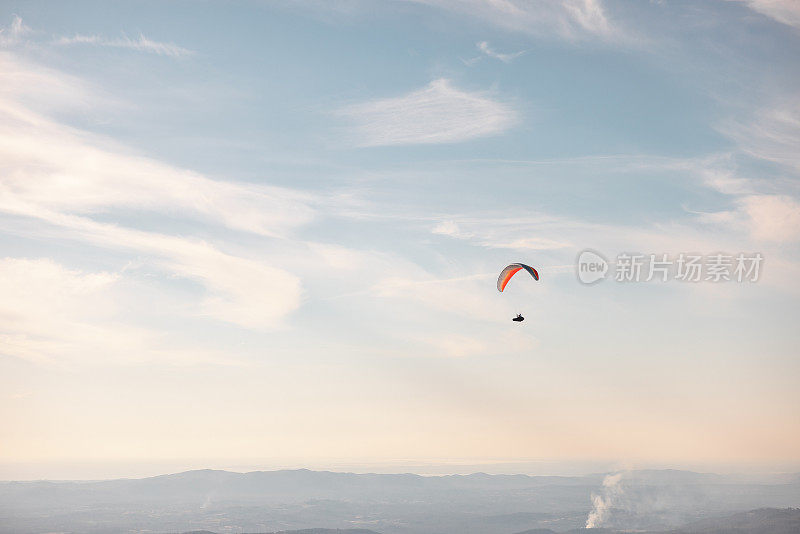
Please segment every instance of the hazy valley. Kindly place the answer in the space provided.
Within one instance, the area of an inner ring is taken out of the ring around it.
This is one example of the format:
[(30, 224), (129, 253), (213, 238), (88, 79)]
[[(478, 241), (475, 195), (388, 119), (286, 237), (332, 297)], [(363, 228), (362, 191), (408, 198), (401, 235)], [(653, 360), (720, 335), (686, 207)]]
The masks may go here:
[[(270, 532), (318, 528), (341, 529), (365, 529), (383, 534), (512, 534), (520, 532), (564, 532), (585, 527), (590, 516), (594, 525), (614, 530), (667, 531), (695, 524), (698, 532), (715, 532), (720, 518), (760, 508), (783, 509), (800, 506), (800, 475), (780, 475), (761, 477), (727, 476), (679, 471), (639, 471), (571, 477), (481, 474), (438, 476), (422, 476), (411, 474), (359, 474), (296, 470), (241, 473), (205, 470), (146, 478), (99, 481), (53, 481), (7, 482), (0, 484), (0, 533), (64, 532), (110, 533), (115, 532), (183, 532), (203, 530), (221, 533)], [(757, 527), (780, 520), (798, 525), (797, 511), (775, 510), (760, 513)], [(780, 532), (776, 530), (754, 530), (746, 532)]]

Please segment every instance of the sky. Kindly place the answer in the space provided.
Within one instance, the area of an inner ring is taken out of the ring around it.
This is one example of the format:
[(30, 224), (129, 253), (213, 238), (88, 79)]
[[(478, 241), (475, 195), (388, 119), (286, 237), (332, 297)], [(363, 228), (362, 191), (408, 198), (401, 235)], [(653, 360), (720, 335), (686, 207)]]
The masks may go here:
[[(310, 467), (464, 464), (527, 465), (531, 471), (614, 465), (780, 470), (800, 469), (800, 333), (796, 323), (800, 307), (800, 6), (792, 0), (651, 2), (510, 0), (146, 2), (0, 2), (0, 478), (83, 478), (134, 475), (213, 466)], [(756, 281), (616, 281), (622, 255), (741, 255), (763, 257)], [(589, 248), (609, 261), (609, 277), (589, 286), (576, 277), (576, 257)], [(502, 294), (494, 286), (499, 271), (511, 261), (536, 266), (541, 280), (517, 275)]]

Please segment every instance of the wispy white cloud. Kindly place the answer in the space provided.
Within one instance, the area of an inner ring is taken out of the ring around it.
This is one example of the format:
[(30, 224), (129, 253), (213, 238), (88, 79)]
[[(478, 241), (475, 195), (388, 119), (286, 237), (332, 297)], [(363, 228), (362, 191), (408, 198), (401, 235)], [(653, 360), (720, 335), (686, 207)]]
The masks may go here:
[(76, 34), (71, 37), (61, 37), (55, 40), (54, 43), (62, 46), (77, 45), (90, 45), (117, 48), (121, 48), (177, 58), (188, 56), (194, 54), (193, 51), (175, 44), (156, 41), (149, 39), (140, 33), (137, 38), (131, 39), (127, 35), (117, 38), (109, 38), (98, 35), (90, 35)]
[[(476, 43), (476, 47), (484, 56), (500, 60), (505, 63), (510, 63), (516, 58), (524, 54), (525, 50), (512, 53), (502, 53), (495, 50), (491, 47), (487, 41), (483, 41)], [(472, 64), (481, 58), (483, 56), (478, 56), (464, 62), (468, 64)]]
[(35, 66), (28, 62), (19, 59), (17, 55), (8, 51), (0, 51), (0, 72), (3, 76), (3, 82), (0, 86), (0, 99), (4, 104), (3, 113), (12, 112), (17, 115), (26, 115), (29, 122), (37, 120), (34, 111), (45, 115), (57, 112), (71, 112), (92, 109), (104, 112), (111, 106), (120, 107), (122, 103), (91, 87), (82, 80), (62, 72), (39, 65)]
[(726, 121), (718, 127), (719, 131), (732, 139), (738, 145), (739, 149), (752, 156), (793, 167), (796, 171), (800, 171), (800, 152), (797, 147), (800, 146), (800, 99), (792, 98), (771, 106), (758, 109), (748, 118)]
[(701, 222), (743, 231), (753, 240), (762, 244), (769, 243), (787, 244), (800, 241), (800, 202), (787, 195), (763, 194), (754, 194), (740, 195), (734, 194), (733, 204), (731, 208), (726, 210), (695, 214)]
[[(269, 237), (281, 237), (314, 217), (307, 197), (290, 190), (242, 183), (223, 182), (136, 155), (106, 139), (64, 126), (30, 109), (14, 98), (14, 87), (0, 91), (0, 158), (3, 162), (3, 172), (0, 176), (0, 211), (10, 215), (33, 218), (50, 227), (50, 232), (62, 238), (79, 240), (102, 248), (134, 252), (169, 274), (198, 282), (207, 290), (198, 308), (200, 314), (254, 328), (277, 326), (285, 315), (299, 307), (302, 289), (297, 276), (265, 260), (223, 251), (212, 243), (195, 238), (143, 230), (98, 220), (98, 215), (124, 212), (130, 214), (153, 213), (196, 221), (211, 227), (219, 226)], [(37, 71), (35, 67), (0, 56), (0, 69)], [(29, 80), (32, 76), (17, 76), (15, 80)]]
[(775, 20), (779, 22), (796, 28), (800, 28), (800, 3), (795, 0), (734, 0), (745, 4), (751, 9)]
[(145, 362), (174, 365), (205, 363), (242, 365), (237, 359), (202, 347), (177, 349), (164, 342), (163, 336), (156, 332), (129, 324), (120, 318), (124, 311), (120, 305), (124, 295), (117, 289), (121, 274), (108, 272), (85, 272), (67, 268), (49, 259), (1, 258), (0, 263), (0, 293), (4, 296), (0, 301), (0, 354), (23, 359), (45, 365), (58, 365), (81, 362), (111, 362), (129, 364)]
[(749, 220), (750, 231), (755, 239), (778, 242), (795, 242), (800, 241), (800, 202), (786, 195), (748, 195), (738, 201)]
[(567, 241), (551, 239), (546, 237), (531, 235), (531, 228), (537, 225), (540, 229), (553, 226), (556, 220), (548, 217), (534, 218), (499, 217), (493, 218), (465, 218), (457, 222), (451, 219), (443, 220), (432, 229), (433, 234), (443, 235), (472, 242), (477, 245), (489, 248), (496, 248), (520, 250), (551, 250), (572, 247), (571, 243)]
[[(64, 36), (57, 37), (49, 43), (59, 46), (87, 45), (116, 48), (120, 48), (176, 58), (180, 58), (193, 55), (194, 51), (173, 43), (156, 41), (148, 38), (140, 32), (137, 37), (131, 38), (124, 34), (120, 37), (110, 38), (100, 35), (94, 35), (76, 34), (70, 37)], [(7, 47), (13, 47), (25, 42), (27, 36), (33, 33), (31, 28), (25, 25), (21, 17), (14, 15), (11, 23), (8, 27), (0, 28), (0, 46)]]
[[(721, 221), (737, 223), (747, 228), (754, 238), (772, 242), (795, 242), (800, 240), (800, 203), (797, 198), (797, 187), (781, 187), (773, 182), (743, 178), (727, 168), (719, 169), (712, 165), (700, 171), (709, 186), (723, 193), (734, 197), (734, 209), (716, 215)], [(797, 148), (800, 144), (800, 99), (787, 99), (778, 104), (755, 110), (749, 118), (726, 121), (717, 129), (734, 141), (738, 150), (752, 157), (775, 163), (782, 167), (783, 171), (794, 178), (800, 177), (800, 153)]]
[(438, 79), (423, 89), (398, 97), (380, 99), (343, 108), (336, 114), (353, 122), (356, 142), (360, 146), (376, 146), (455, 143), (476, 138), (500, 134), (513, 126), (517, 119), (517, 114), (509, 104), (494, 100), (484, 93), (469, 92), (457, 89), (447, 79)]
[(31, 29), (23, 23), (23, 19), (15, 14), (9, 27), (0, 28), (0, 46), (10, 46), (18, 43), (27, 34), (31, 33)]
[[(512, 165), (547, 165), (592, 166), (588, 172), (617, 175), (669, 175), (698, 193), (697, 199), (708, 196), (708, 188), (717, 191), (730, 198), (715, 198), (714, 208), (706, 211), (696, 205), (686, 206), (671, 219), (632, 225), (604, 223), (548, 211), (544, 212), (518, 211), (472, 213), (398, 212), (396, 205), (374, 206), (360, 210), (355, 216), (379, 219), (391, 218), (420, 221), (433, 234), (457, 239), (476, 247), (516, 250), (521, 254), (547, 251), (549, 257), (559, 256), (570, 262), (575, 258), (570, 256), (585, 246), (609, 251), (654, 250), (670, 251), (739, 249), (769, 251), (772, 265), (767, 283), (797, 285), (786, 269), (779, 275), (774, 269), (776, 264), (794, 265), (793, 252), (781, 245), (798, 241), (795, 227), (797, 199), (794, 193), (798, 188), (789, 181), (777, 181), (764, 177), (756, 179), (737, 173), (735, 153), (715, 153), (703, 157), (687, 159), (629, 155), (570, 160), (503, 162)], [(717, 210), (720, 200), (728, 206)]]
[(0, 203), (0, 210), (10, 214), (34, 217), (61, 230), (55, 234), (64, 238), (80, 240), (107, 249), (135, 252), (155, 266), (172, 275), (198, 282), (207, 290), (197, 309), (197, 313), (250, 328), (276, 327), (282, 319), (299, 306), (302, 292), (300, 279), (292, 273), (259, 260), (223, 252), (211, 244), (198, 240), (124, 228), (113, 224), (101, 223), (88, 218), (55, 212), (34, 204), (26, 204), (16, 199), (6, 197), (5, 201)]
[(543, 36), (555, 36), (571, 40), (598, 38), (608, 40), (619, 39), (623, 37), (622, 31), (610, 21), (601, 0), (413, 0), (413, 1), (441, 8), (480, 20), (497, 27), (512, 31)]
[(457, 223), (452, 220), (444, 220), (437, 224), (431, 231), (435, 234), (458, 238), (470, 238), (474, 234), (463, 232)]
[(572, 262), (577, 251), (588, 246), (611, 254), (628, 251), (660, 251), (673, 254), (690, 251), (759, 251), (769, 257), (770, 270), (761, 282), (795, 292), (800, 288), (793, 273), (797, 268), (797, 255), (790, 246), (800, 241), (800, 205), (794, 197), (785, 194), (763, 193), (764, 184), (726, 173), (723, 163), (714, 158), (708, 160), (660, 161), (651, 163), (684, 174), (694, 175), (702, 187), (712, 188), (730, 197), (728, 209), (705, 213), (688, 211), (683, 215), (655, 223), (632, 225), (594, 222), (575, 217), (540, 214), (509, 213), (473, 213), (468, 216), (447, 216), (431, 228), (432, 233), (460, 240), (472, 246), (487, 248), (508, 248), (521, 254), (541, 256), (537, 251), (547, 251), (547, 258), (560, 258), (565, 262)]
[[(0, 183), (17, 201), (63, 213), (88, 214), (118, 209), (165, 212), (266, 236), (280, 237), (314, 219), (313, 197), (291, 189), (250, 183), (214, 180), (200, 174), (138, 155), (108, 139), (63, 125), (30, 108), (39, 106), (48, 112), (52, 106), (69, 106), (74, 94), (79, 106), (84, 101), (99, 98), (91, 96), (91, 89), (66, 76), (0, 54), (0, 71), (8, 83), (0, 87), (0, 152), (8, 170)], [(27, 89), (31, 83), (42, 83), (46, 87), (40, 95), (31, 98), (30, 93), (40, 91), (37, 86)]]

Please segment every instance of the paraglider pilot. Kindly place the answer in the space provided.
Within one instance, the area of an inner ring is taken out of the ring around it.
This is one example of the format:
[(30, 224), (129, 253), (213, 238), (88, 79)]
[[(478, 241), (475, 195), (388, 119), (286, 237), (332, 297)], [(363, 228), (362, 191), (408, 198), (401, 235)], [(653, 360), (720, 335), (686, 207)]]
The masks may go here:
[[(510, 279), (519, 271), (525, 269), (535, 280), (539, 280), (538, 272), (533, 267), (520, 263), (512, 263), (504, 268), (500, 274), (497, 281), (497, 287), (498, 291), (503, 292)], [(521, 313), (511, 320), (517, 322), (521, 322), (525, 320)]]

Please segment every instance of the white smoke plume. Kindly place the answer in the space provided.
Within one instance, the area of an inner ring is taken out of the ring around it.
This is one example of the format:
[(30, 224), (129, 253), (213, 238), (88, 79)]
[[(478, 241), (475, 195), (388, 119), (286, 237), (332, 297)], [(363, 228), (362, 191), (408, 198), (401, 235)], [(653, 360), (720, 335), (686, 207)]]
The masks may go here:
[(593, 506), (587, 518), (585, 528), (600, 528), (606, 520), (610, 511), (621, 502), (624, 492), (624, 487), (620, 484), (624, 474), (621, 472), (611, 475), (607, 475), (603, 481), (601, 494), (592, 493), (591, 497)]

